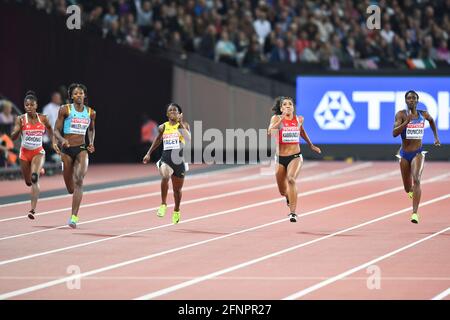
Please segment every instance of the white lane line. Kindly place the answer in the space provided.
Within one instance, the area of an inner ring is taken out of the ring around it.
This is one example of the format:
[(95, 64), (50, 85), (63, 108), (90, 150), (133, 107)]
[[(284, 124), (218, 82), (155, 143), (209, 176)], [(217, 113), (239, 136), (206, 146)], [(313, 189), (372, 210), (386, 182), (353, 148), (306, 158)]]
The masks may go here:
[(439, 294), (432, 298), (431, 300), (441, 300), (445, 298), (449, 295), (450, 295), (450, 288), (447, 289)]
[[(296, 245), (279, 251), (274, 252), (271, 254), (267, 255), (230, 267), (196, 278), (192, 280), (168, 287), (136, 298), (138, 300), (144, 300), (156, 298), (193, 285), (222, 275), (269, 259), (295, 250), (330, 238), (337, 235), (360, 228), (367, 225), (380, 221), (411, 210), (411, 206), (410, 207), (394, 212), (358, 225), (335, 232), (329, 235)], [(444, 200), (450, 197), (450, 193), (440, 197), (438, 197), (423, 203), (421, 207), (440, 201)]]
[(326, 286), (344, 278), (349, 275), (366, 268), (369, 266), (377, 263), (415, 246), (434, 237), (450, 230), (450, 227), (445, 227), (447, 228), (441, 230), (426, 237), (399, 248), (377, 258), (371, 260), (363, 264), (357, 266), (339, 274), (324, 281), (318, 283), (305, 289), (301, 290), (286, 297), (282, 300), (292, 300), (300, 298), (310, 293), (318, 290)]
[[(286, 221), (286, 218), (272, 222), (225, 235), (213, 238), (160, 252), (146, 256), (111, 265), (97, 269), (48, 282), (25, 288), (5, 293), (0, 295), (0, 299), (7, 299), (53, 286), (78, 279), (125, 266), (155, 258), (156, 257), (175, 252), (230, 237), (235, 235), (260, 229)], [(303, 246), (317, 242), (324, 239), (327, 239), (334, 235), (355, 229), (357, 227), (352, 227), (330, 235), (292, 247), (264, 257), (265, 258), (259, 258), (232, 268), (227, 268), (228, 271), (216, 272), (209, 275), (198, 278), (194, 281), (185, 282), (183, 286), (188, 286), (234, 270), (269, 258), (283, 253), (291, 251)], [(351, 201), (345, 201), (345, 202), (314, 210), (299, 216), (304, 216), (313, 214), (342, 206), (351, 203)], [(378, 221), (382, 220), (395, 215), (411, 210), (411, 207), (390, 214), (359, 225), (359, 227)], [(433, 199), (423, 203), (422, 207), (430, 204), (450, 197), (450, 194)], [(172, 288), (180, 286), (182, 284), (170, 288)], [(358, 200), (354, 199), (355, 203)]]
[[(266, 184), (261, 186), (243, 189), (242, 190), (210, 196), (206, 197), (183, 201), (183, 205), (223, 198), (225, 197), (239, 195), (244, 193), (248, 193), (267, 189), (272, 188), (276, 186), (276, 184)], [(121, 214), (100, 218), (78, 223), (78, 225), (86, 224), (101, 221), (125, 217), (142, 213), (158, 209), (158, 207), (154, 207), (135, 211), (127, 212)], [(55, 230), (64, 228), (68, 228), (67, 225), (63, 225), (55, 227), (24, 233), (1, 237), (0, 241), (36, 234)], [(329, 173), (326, 175), (337, 175), (339, 170), (339, 174), (345, 173), (365, 168), (366, 166), (357, 167), (336, 170)], [(315, 181), (319, 178), (323, 177), (323, 174), (317, 174), (319, 175), (308, 176), (301, 180), (304, 182), (311, 181)], [(169, 208), (175, 206), (171, 204), (167, 207)], [(280, 201), (281, 199), (277, 197), (276, 201)], [(395, 174), (395, 170), (390, 173)]]
[[(120, 202), (134, 200), (154, 196), (159, 196), (161, 191), (157, 191), (152, 193), (145, 193), (133, 196), (118, 198), (111, 200), (90, 203), (81, 205), (79, 209), (84, 208)], [(192, 186), (185, 187), (182, 191), (188, 191), (203, 188), (227, 184), (232, 183), (239, 181), (246, 181), (256, 179), (260, 177), (257, 175), (253, 175), (240, 178), (233, 178), (214, 182), (210, 182)], [(67, 207), (63, 208), (47, 211), (45, 211), (35, 214), (36, 217), (55, 213), (65, 211), (70, 211), (72, 207)], [(0, 219), (0, 222), (5, 222), (20, 219), (29, 220), (26, 214), (18, 216), (8, 218)], [(120, 187), (116, 187), (120, 189), (136, 187), (136, 186), (160, 184), (160, 181), (152, 181), (154, 182), (136, 184), (132, 186), (131, 185)], [(90, 192), (84, 192), (84, 194), (95, 193), (96, 190)], [(169, 194), (173, 194), (173, 191), (169, 189)], [(107, 191), (118, 190), (113, 188)], [(309, 166), (311, 167), (315, 166), (314, 163)], [(356, 166), (356, 170), (361, 168)], [(61, 195), (56, 197), (62, 197)]]
[[(100, 239), (65, 247), (42, 252), (7, 260), (0, 261), (0, 266), (37, 257), (60, 252), (90, 245), (112, 240), (145, 232), (173, 226), (173, 224), (167, 224), (118, 235), (113, 237)], [(182, 221), (179, 223), (186, 223), (222, 215), (265, 205), (275, 203), (284, 199), (276, 198), (268, 201), (254, 203), (249, 205), (226, 210)], [(341, 184), (308, 191), (303, 193), (298, 197), (305, 197), (310, 195), (342, 188), (360, 183), (373, 181), (398, 172), (394, 171), (393, 172), (380, 175), (365, 179), (365, 181), (351, 181)], [(361, 198), (357, 198), (357, 201), (361, 201), (367, 199), (367, 195)], [(391, 192), (388, 189), (381, 194), (377, 192), (376, 196)], [(346, 201), (345, 204), (354, 203)], [(399, 189), (402, 187), (398, 187), (395, 189)]]
[[(139, 187), (143, 186), (159, 184), (161, 180), (154, 180), (156, 181), (134, 183), (128, 184), (121, 186), (111, 187), (107, 187), (89, 191), (85, 191), (83, 194), (85, 195), (118, 190)], [(211, 172), (207, 172), (197, 173), (193, 172), (189, 179), (196, 179), (203, 178), (207, 175), (210, 175), (212, 172), (217, 173), (233, 173), (245, 170), (253, 169), (256, 167), (243, 166), (235, 168), (227, 168), (215, 170)], [(57, 199), (68, 197), (72, 197), (72, 194), (66, 194), (64, 195), (52, 196), (39, 199), (39, 202)], [(29, 199), (24, 201), (18, 201), (0, 205), (0, 208), (24, 204), (28, 204), (30, 203)], [(309, 164), (309, 167), (313, 167), (318, 165), (318, 163), (314, 162)], [(150, 175), (148, 177), (150, 178), (155, 177)], [(110, 182), (114, 183), (115, 181)]]

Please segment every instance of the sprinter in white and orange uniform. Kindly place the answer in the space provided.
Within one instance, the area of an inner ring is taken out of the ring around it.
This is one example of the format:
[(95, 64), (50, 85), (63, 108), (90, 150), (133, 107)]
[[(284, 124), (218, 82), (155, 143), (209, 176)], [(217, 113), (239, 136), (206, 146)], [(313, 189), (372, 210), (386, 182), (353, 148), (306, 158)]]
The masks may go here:
[(320, 154), (321, 149), (313, 145), (303, 127), (304, 117), (296, 115), (293, 98), (287, 97), (277, 97), (272, 108), (273, 113), (268, 130), (268, 134), (277, 137), (277, 151), (276, 158), (277, 162), (276, 173), (276, 178), (279, 191), (282, 196), (286, 197), (287, 204), (290, 209), (289, 217), (291, 222), (297, 222), (296, 208), (297, 204), (297, 195), (296, 180), (300, 172), (303, 162), (300, 146), (300, 136), (306, 141), (312, 150)]
[(28, 91), (24, 100), (25, 114), (17, 117), (11, 137), (15, 141), (21, 134), (21, 145), (19, 159), (23, 177), (27, 186), (31, 186), (31, 209), (28, 215), (29, 219), (34, 219), (35, 211), (40, 191), (39, 180), (39, 176), (42, 171), (45, 160), (45, 151), (42, 145), (43, 135), (47, 129), (49, 137), (53, 137), (53, 131), (47, 117), (36, 112), (37, 108), (37, 98), (33, 91)]

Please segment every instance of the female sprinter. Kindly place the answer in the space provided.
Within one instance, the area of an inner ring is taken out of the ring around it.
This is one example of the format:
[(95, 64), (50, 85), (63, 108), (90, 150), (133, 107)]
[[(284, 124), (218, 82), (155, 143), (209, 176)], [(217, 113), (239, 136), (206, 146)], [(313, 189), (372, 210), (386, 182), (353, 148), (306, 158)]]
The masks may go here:
[(156, 164), (162, 177), (161, 184), (161, 204), (157, 212), (157, 217), (164, 217), (167, 210), (167, 199), (169, 179), (171, 178), (175, 203), (172, 219), (173, 224), (177, 224), (180, 220), (180, 205), (182, 194), (182, 188), (184, 181), (186, 166), (183, 156), (183, 148), (185, 141), (191, 139), (189, 124), (183, 121), (183, 116), (181, 107), (175, 103), (170, 103), (167, 108), (167, 115), (168, 121), (162, 124), (158, 127), (159, 133), (146, 154), (143, 159), (144, 164), (149, 163), (151, 154), (162, 142), (163, 144), (163, 150), (161, 158)]
[[(78, 213), (83, 194), (83, 181), (87, 172), (89, 159), (88, 153), (94, 153), (95, 126), (96, 112), (90, 107), (83, 104), (87, 94), (87, 88), (82, 84), (71, 84), (68, 89), (68, 95), (73, 103), (61, 106), (58, 115), (55, 125), (55, 132), (53, 142), (53, 147), (57, 152), (61, 154), (61, 159), (63, 163), (63, 173), (65, 184), (69, 194), (73, 194), (71, 216), (68, 223), (71, 228), (75, 228), (78, 221)], [(85, 138), (86, 132), (88, 132), (88, 144), (86, 147)], [(60, 141), (62, 148), (63, 149), (59, 150), (56, 139)], [(60, 133), (63, 132), (63, 137)]]
[(405, 101), (407, 105), (407, 110), (401, 110), (396, 113), (393, 134), (394, 138), (401, 134), (402, 141), (402, 145), (399, 153), (400, 157), (400, 168), (405, 191), (409, 197), (413, 199), (413, 212), (411, 216), (411, 222), (418, 224), (419, 220), (418, 209), (421, 196), (421, 188), (420, 183), (424, 162), (424, 155), (422, 147), (422, 140), (424, 132), (425, 122), (426, 119), (429, 123), (434, 135), (434, 146), (440, 146), (440, 142), (438, 136), (435, 123), (433, 119), (427, 111), (417, 110), (417, 106), (419, 98), (418, 94), (414, 91), (410, 90), (405, 95)]
[(303, 162), (300, 145), (300, 136), (306, 141), (312, 150), (320, 154), (321, 149), (313, 145), (303, 127), (304, 117), (295, 115), (294, 100), (289, 97), (277, 97), (272, 108), (273, 113), (268, 130), (268, 134), (273, 136), (278, 137), (278, 141), (276, 159), (277, 159), (276, 178), (277, 183), (280, 194), (286, 197), (287, 203), (290, 209), (289, 217), (291, 222), (297, 222), (296, 208), (297, 204), (297, 196), (296, 179), (300, 172)]
[(12, 140), (16, 140), (21, 133), (21, 145), (19, 158), (23, 177), (27, 186), (31, 186), (31, 210), (29, 211), (28, 218), (35, 219), (35, 211), (40, 191), (39, 180), (39, 176), (43, 169), (45, 158), (45, 151), (42, 145), (43, 135), (46, 129), (50, 138), (53, 138), (53, 131), (47, 116), (36, 113), (37, 107), (37, 97), (33, 91), (27, 91), (24, 101), (25, 114), (17, 117), (11, 136)]

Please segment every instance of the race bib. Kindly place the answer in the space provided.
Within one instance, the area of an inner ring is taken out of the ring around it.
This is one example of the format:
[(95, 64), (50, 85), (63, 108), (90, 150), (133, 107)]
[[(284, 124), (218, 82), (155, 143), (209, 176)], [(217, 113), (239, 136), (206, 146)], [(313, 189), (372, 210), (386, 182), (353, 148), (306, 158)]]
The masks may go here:
[(282, 143), (298, 143), (299, 141), (300, 135), (300, 131), (298, 127), (286, 127), (282, 128)]
[(406, 139), (422, 139), (424, 134), (424, 123), (409, 123), (406, 128)]
[(179, 133), (171, 133), (169, 134), (163, 134), (163, 149), (166, 150), (180, 149), (180, 144)]
[(70, 125), (70, 133), (72, 134), (85, 135), (86, 131), (89, 126), (90, 122), (90, 119), (82, 118), (73, 118)]
[(43, 131), (41, 130), (29, 130), (24, 132), (23, 140), (22, 142), (22, 146), (30, 150), (38, 148), (42, 146), (42, 141)]

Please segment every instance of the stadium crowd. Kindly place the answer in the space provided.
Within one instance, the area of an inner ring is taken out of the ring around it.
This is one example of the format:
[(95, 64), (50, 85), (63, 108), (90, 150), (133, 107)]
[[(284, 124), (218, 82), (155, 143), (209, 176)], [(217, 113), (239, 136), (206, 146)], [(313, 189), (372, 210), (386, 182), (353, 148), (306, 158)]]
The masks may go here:
[[(32, 5), (51, 14), (67, 15), (66, 10), (69, 5), (79, 5), (82, 13), (82, 28), (97, 33), (106, 39), (144, 51), (152, 47), (157, 47), (177, 53), (183, 58), (187, 52), (195, 52), (215, 60), (250, 69), (261, 63), (270, 62), (305, 63), (318, 63), (329, 69), (337, 70), (344, 64), (356, 68), (375, 69), (385, 66), (400, 68), (416, 68), (412, 59), (450, 62), (449, 40), (450, 28), (450, 0), (398, 0), (386, 1), (324, 0), (318, 1), (300, 0), (71, 0), (30, 0)], [(381, 13), (380, 29), (368, 29), (366, 22), (369, 15), (366, 11), (370, 5), (378, 5)]]

